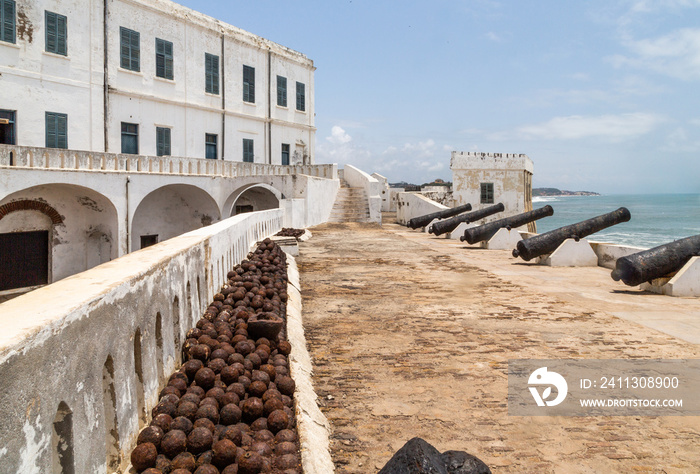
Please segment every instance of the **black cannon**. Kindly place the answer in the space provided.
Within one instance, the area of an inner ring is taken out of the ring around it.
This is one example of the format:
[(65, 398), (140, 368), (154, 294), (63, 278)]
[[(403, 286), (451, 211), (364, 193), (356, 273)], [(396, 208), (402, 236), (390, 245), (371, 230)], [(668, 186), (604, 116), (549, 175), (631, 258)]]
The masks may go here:
[(592, 218), (578, 223), (565, 226), (518, 242), (516, 248), (512, 253), (515, 258), (519, 256), (528, 261), (536, 257), (550, 253), (557, 249), (561, 243), (570, 238), (580, 239), (604, 229), (620, 223), (629, 221), (631, 217), (629, 210), (623, 206), (615, 211)]
[(470, 244), (474, 244), (479, 242), (488, 240), (492, 237), (502, 228), (516, 228), (542, 218), (553, 215), (553, 209), (549, 204), (544, 207), (495, 221), (476, 227), (466, 229), (464, 235), (460, 237), (460, 241), (466, 241)]
[(476, 221), (504, 210), (504, 206), (501, 202), (489, 207), (471, 212), (458, 215), (454, 217), (437, 222), (429, 228), (429, 232), (437, 236), (452, 231), (462, 222), (468, 223)]
[(626, 285), (635, 286), (647, 281), (662, 277), (668, 274), (679, 270), (694, 256), (700, 256), (700, 234), (672, 242), (617, 259), (616, 266), (611, 275), (615, 281), (622, 280)]
[(467, 203), (467, 204), (444, 210), (428, 214), (410, 219), (407, 224), (407, 227), (414, 229), (428, 225), (433, 219), (442, 219), (454, 216), (463, 212), (470, 211), (472, 208), (471, 204)]

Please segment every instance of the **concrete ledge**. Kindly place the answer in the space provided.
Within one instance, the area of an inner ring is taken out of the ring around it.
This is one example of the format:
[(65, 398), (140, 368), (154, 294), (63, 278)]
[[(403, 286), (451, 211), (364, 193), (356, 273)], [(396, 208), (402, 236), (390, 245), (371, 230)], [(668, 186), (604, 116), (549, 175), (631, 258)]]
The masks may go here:
[(297, 425), (300, 441), (303, 472), (307, 474), (326, 474), (334, 472), (334, 467), (330, 453), (330, 426), (326, 418), (320, 410), (316, 402), (317, 396), (312, 385), (312, 361), (307, 349), (302, 319), (302, 303), (300, 291), (299, 274), (295, 259), (287, 254), (288, 270), (287, 333), (288, 339), (292, 346), (292, 351), (289, 358), (291, 374), (296, 384), (295, 392)]

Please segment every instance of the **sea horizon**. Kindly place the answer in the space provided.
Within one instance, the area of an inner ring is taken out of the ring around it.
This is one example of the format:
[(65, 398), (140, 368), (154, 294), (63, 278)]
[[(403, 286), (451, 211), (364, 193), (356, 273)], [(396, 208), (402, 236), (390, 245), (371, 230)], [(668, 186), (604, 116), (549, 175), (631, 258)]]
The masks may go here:
[(700, 234), (700, 193), (601, 194), (592, 196), (575, 195), (540, 196), (533, 198), (533, 207), (549, 204), (554, 208), (554, 215), (537, 221), (537, 232), (543, 233), (565, 225), (576, 223), (624, 207), (628, 208), (632, 216), (630, 221), (610, 227), (588, 237), (592, 240), (644, 248), (650, 248), (687, 237)]

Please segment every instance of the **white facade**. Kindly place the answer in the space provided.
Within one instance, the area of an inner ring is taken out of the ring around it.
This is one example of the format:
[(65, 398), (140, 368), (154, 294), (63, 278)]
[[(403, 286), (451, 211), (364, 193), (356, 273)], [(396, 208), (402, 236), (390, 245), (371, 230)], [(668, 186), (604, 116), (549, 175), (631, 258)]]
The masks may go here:
[[(453, 198), (455, 206), (471, 203), (473, 211), (499, 203), (503, 203), (505, 210), (488, 218), (483, 222), (499, 219), (532, 210), (532, 178), (534, 167), (532, 160), (526, 154), (509, 154), (453, 151), (451, 155), (451, 168), (453, 175)], [(529, 231), (535, 231), (534, 222), (528, 225)]]
[[(47, 113), (66, 114), (67, 149), (122, 153), (122, 123), (137, 125), (137, 154), (158, 155), (156, 128), (170, 129), (170, 148), (164, 155), (206, 158), (206, 135), (216, 136), (216, 159), (243, 161), (243, 139), (252, 140), (254, 163), (283, 164), (283, 144), (288, 151), (290, 164), (313, 164), (315, 136), (314, 117), (314, 67), (312, 61), (302, 54), (166, 0), (112, 0), (96, 2), (85, 0), (19, 0), (14, 3), (14, 38), (0, 40), (0, 112), (14, 113), (12, 144), (35, 147), (50, 146), (47, 136)], [(65, 55), (48, 51), (48, 15), (57, 15), (65, 18)], [(157, 71), (157, 41), (169, 44), (172, 75)], [(215, 90), (207, 93), (205, 53), (219, 58)], [(126, 49), (139, 59), (123, 64), (124, 43), (122, 28), (138, 36), (137, 45)], [(244, 101), (244, 65), (254, 70), (254, 96)], [(278, 76), (286, 79), (286, 105), (278, 105)], [(303, 100), (297, 108), (297, 84), (303, 85)]]

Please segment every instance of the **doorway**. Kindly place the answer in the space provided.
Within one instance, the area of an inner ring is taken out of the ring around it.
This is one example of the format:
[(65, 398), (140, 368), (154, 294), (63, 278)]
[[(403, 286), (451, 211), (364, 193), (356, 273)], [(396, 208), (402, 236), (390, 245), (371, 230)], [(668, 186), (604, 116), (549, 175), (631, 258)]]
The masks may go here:
[(49, 254), (49, 231), (33, 231), (31, 232), (17, 232), (0, 234), (0, 291), (48, 284)]

